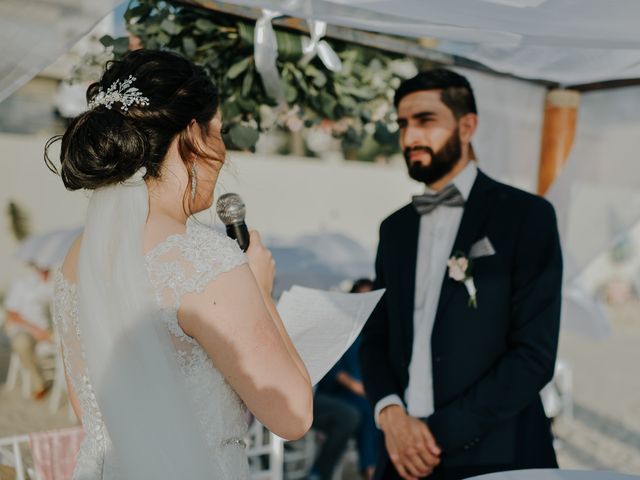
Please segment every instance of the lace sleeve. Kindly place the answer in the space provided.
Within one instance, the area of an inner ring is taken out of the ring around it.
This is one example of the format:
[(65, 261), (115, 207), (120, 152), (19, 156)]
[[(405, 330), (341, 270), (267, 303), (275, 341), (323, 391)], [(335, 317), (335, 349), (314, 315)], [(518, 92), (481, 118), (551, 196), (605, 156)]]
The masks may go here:
[(179, 308), (181, 299), (185, 294), (202, 292), (204, 288), (221, 274), (246, 263), (247, 259), (235, 241), (216, 231), (206, 226), (189, 224), (187, 233), (182, 235), (173, 235), (155, 248), (147, 256), (147, 266), (151, 281), (162, 303), (167, 307)]

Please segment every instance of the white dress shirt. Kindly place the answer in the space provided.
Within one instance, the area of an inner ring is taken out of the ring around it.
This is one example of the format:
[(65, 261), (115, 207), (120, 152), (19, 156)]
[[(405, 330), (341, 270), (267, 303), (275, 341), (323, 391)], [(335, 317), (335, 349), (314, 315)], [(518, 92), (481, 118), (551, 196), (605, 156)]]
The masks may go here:
[[(409, 381), (405, 394), (408, 414), (414, 417), (426, 417), (434, 412), (432, 376), (431, 336), (440, 297), (442, 282), (445, 276), (448, 261), (462, 219), (463, 207), (439, 206), (431, 212), (421, 216), (419, 232), (416, 266), (415, 293), (413, 324), (413, 344), (411, 360), (409, 367)], [(477, 176), (477, 165), (472, 161), (453, 179), (453, 183), (466, 201)], [(398, 395), (392, 394), (381, 399), (375, 406), (375, 419), (377, 426), (380, 411), (388, 405), (404, 405)], [(427, 188), (426, 193), (436, 193)]]

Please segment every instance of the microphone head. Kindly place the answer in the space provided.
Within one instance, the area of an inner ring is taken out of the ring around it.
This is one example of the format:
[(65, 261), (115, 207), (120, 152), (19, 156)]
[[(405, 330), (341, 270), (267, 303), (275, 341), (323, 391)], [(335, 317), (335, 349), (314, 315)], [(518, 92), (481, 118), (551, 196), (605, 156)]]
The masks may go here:
[(244, 222), (246, 211), (245, 204), (239, 195), (234, 193), (228, 193), (219, 197), (216, 204), (216, 211), (222, 222), (226, 225), (231, 225)]

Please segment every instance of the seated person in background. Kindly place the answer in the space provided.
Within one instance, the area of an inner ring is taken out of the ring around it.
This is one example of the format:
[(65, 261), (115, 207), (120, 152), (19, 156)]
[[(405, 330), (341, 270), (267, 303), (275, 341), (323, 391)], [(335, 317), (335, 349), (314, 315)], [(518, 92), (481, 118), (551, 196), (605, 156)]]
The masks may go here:
[(319, 453), (316, 458), (309, 476), (309, 480), (331, 480), (336, 466), (344, 454), (348, 440), (354, 435), (360, 422), (360, 415), (357, 409), (341, 399), (317, 390), (314, 397), (312, 429), (324, 433), (325, 439), (320, 446)]
[(32, 273), (16, 280), (10, 285), (4, 304), (7, 311), (7, 318), (5, 328), (11, 344), (11, 348), (18, 356), (23, 367), (28, 370), (31, 380), (33, 398), (37, 400), (41, 399), (46, 395), (48, 388), (38, 368), (35, 353), (35, 348), (38, 342), (50, 340), (51, 336), (50, 323), (50, 306), (53, 293), (48, 270), (31, 265), (35, 269)]
[[(323, 378), (318, 387), (318, 393), (345, 402), (358, 411), (360, 419), (356, 433), (359, 458), (359, 469), (364, 479), (369, 480), (373, 478), (376, 462), (376, 452), (378, 448), (378, 443), (381, 439), (379, 430), (375, 426), (373, 411), (365, 396), (358, 356), (358, 351), (361, 340), (359, 336), (352, 345), (329, 373)], [(351, 293), (360, 293), (372, 291), (373, 282), (365, 277), (354, 282)]]

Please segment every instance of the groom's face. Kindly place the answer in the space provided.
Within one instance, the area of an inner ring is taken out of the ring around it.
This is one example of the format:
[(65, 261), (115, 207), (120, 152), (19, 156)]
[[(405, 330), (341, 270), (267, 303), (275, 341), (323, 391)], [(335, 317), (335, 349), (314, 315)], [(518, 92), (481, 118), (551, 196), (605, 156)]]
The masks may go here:
[(441, 101), (441, 90), (423, 90), (408, 94), (400, 100), (398, 107), (398, 123), (400, 131), (400, 145), (406, 161), (410, 177), (428, 185), (435, 183), (449, 173), (459, 161), (461, 156), (461, 143), (458, 122), (449, 108)]

